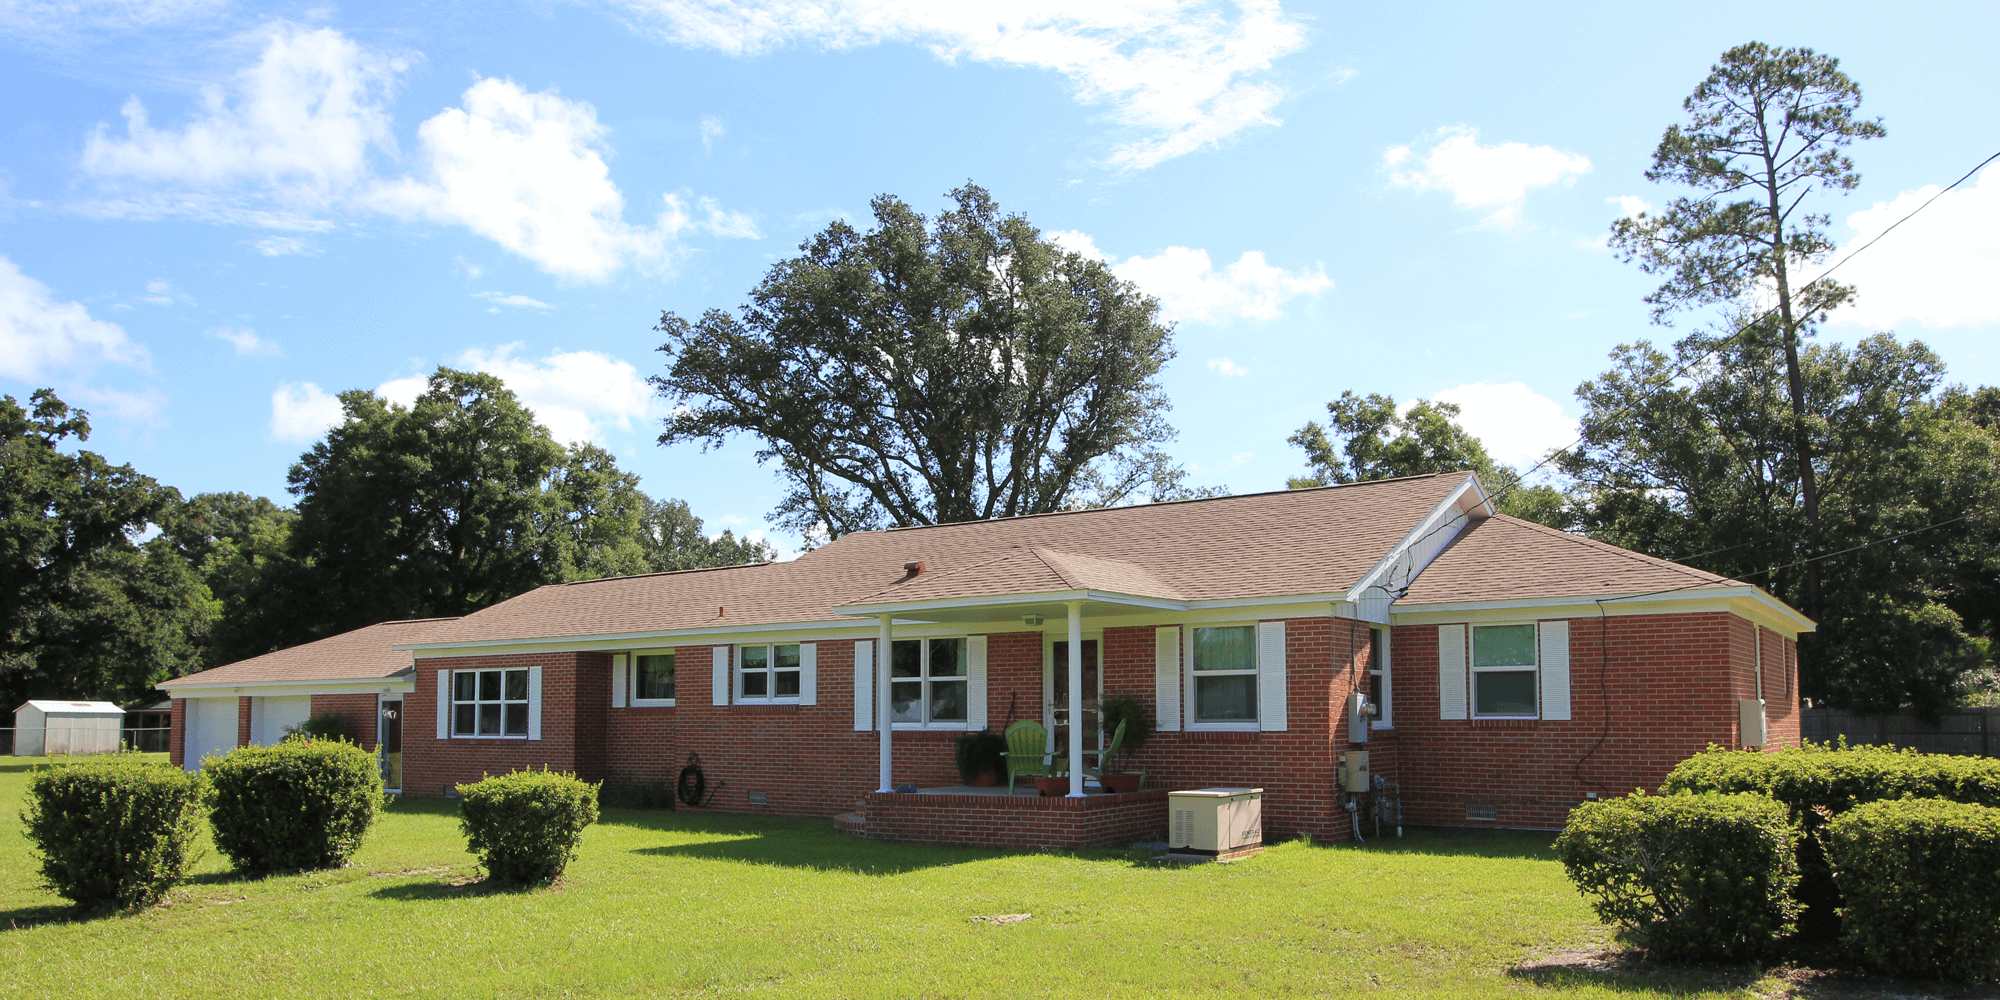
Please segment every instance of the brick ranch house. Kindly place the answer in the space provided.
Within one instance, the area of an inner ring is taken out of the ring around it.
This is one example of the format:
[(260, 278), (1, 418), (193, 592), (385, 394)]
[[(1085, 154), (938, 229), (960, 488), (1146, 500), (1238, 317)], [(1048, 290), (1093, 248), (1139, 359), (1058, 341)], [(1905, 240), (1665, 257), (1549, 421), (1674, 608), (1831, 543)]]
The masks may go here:
[[(837, 817), (843, 828), (874, 838), (1035, 846), (1118, 842), (1165, 829), (1165, 790), (1222, 785), (1263, 787), (1265, 837), (1345, 838), (1351, 825), (1337, 781), (1340, 757), (1365, 749), (1375, 775), (1398, 784), (1406, 823), (1553, 829), (1585, 797), (1656, 785), (1675, 762), (1712, 744), (1774, 748), (1798, 742), (1796, 637), (1814, 624), (1757, 587), (1495, 513), (1481, 480), (1464, 472), (1329, 487), (846, 535), (793, 561), (548, 585), (462, 618), (387, 623), (170, 681), (173, 760), (194, 768), (205, 753), (274, 740), (308, 714), (340, 713), (363, 744), (399, 754), (401, 792), (433, 797), (485, 774), (542, 765), (612, 782), (673, 782), (691, 753), (699, 754), (718, 811)], [(953, 737), (1020, 719), (1044, 722), (1077, 776), (1067, 797), (896, 794), (892, 788), (954, 786)], [(1123, 766), (1146, 771), (1147, 790), (1115, 796), (1080, 787), (1079, 751), (1103, 745), (1091, 708), (1118, 695), (1138, 699), (1155, 721), (1156, 735)], [(1068, 692), (1081, 690), (1083, 734), (1068, 739)]]

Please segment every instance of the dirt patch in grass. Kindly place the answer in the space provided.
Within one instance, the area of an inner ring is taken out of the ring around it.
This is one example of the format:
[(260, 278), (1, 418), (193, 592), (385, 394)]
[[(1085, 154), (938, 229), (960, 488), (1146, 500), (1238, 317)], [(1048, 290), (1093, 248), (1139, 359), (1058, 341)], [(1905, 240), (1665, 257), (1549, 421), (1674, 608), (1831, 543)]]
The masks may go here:
[(1791, 963), (1766, 967), (1760, 964), (1710, 965), (1655, 962), (1638, 950), (1572, 950), (1555, 952), (1510, 968), (1508, 975), (1546, 987), (1559, 989), (1590, 985), (1622, 990), (1647, 989), (1671, 994), (1728, 991), (1774, 1000), (1989, 1000), (2000, 995), (2000, 988), (1991, 983), (1963, 984), (1905, 980), (1869, 975), (1858, 970)]

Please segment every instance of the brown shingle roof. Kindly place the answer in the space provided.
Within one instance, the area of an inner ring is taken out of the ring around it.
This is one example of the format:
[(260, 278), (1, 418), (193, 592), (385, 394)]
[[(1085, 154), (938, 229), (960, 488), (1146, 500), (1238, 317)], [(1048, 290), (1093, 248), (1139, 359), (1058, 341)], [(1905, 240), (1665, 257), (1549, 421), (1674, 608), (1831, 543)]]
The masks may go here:
[(157, 686), (168, 689), (184, 685), (240, 685), (282, 682), (371, 680), (389, 677), (412, 665), (412, 653), (395, 649), (395, 645), (426, 641), (457, 619), (439, 618), (386, 622), (173, 679)]
[[(885, 593), (900, 601), (915, 591), (897, 588), (907, 561), (925, 561), (928, 570), (906, 586), (966, 587), (965, 594), (1016, 592), (989, 588), (1069, 577), (1108, 591), (1153, 588), (1187, 600), (1335, 593), (1346, 590), (1471, 475), (1461, 472), (1329, 487), (852, 534), (788, 562), (608, 579), (542, 587), (460, 619), (421, 643), (446, 643), (638, 633), (852, 619), (831, 610)], [(985, 563), (994, 576), (967, 573), (954, 584), (948, 579)]]
[(1420, 574), (1397, 604), (1404, 605), (1632, 594), (1744, 585), (1739, 581), (1501, 514), (1473, 524)]

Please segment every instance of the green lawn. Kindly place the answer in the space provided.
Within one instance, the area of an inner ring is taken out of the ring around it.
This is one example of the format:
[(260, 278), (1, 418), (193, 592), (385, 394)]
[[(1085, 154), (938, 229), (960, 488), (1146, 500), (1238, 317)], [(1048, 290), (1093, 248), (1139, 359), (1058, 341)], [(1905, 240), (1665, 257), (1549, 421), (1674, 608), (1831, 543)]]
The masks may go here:
[[(0, 992), (6, 996), (225, 997), (797, 995), (904, 997), (1370, 995), (1740, 996), (1772, 988), (1755, 975), (1678, 978), (1572, 969), (1521, 973), (1516, 964), (1556, 951), (1599, 947), (1607, 939), (1548, 852), (1549, 835), (1424, 833), (1359, 849), (1288, 843), (1231, 866), (1156, 867), (1130, 852), (1021, 853), (887, 844), (849, 839), (821, 821), (610, 810), (587, 834), (581, 856), (557, 889), (534, 892), (489, 891), (478, 885), (449, 801), (404, 800), (392, 805), (349, 869), (257, 880), (237, 879), (213, 851), (169, 903), (136, 915), (78, 919), (37, 881), (18, 815), (29, 764), (0, 757)], [(1032, 913), (1032, 919), (1009, 927), (973, 924), (971, 915)]]

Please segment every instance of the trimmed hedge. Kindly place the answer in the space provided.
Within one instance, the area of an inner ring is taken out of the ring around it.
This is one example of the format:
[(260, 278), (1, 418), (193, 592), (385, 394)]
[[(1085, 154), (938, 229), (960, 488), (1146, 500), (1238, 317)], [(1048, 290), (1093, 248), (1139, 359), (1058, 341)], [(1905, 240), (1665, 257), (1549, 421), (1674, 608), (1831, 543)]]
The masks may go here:
[(1826, 824), (1834, 816), (1868, 802), (1907, 797), (1936, 798), (2000, 808), (2000, 759), (1924, 754), (1914, 750), (1875, 746), (1849, 747), (1843, 744), (1806, 744), (1772, 753), (1729, 750), (1713, 747), (1678, 764), (1660, 787), (1662, 792), (1756, 792), (1783, 802), (1802, 835), (1797, 848), (1801, 879), (1797, 894), (1803, 907), (1800, 928), (1809, 937), (1832, 941), (1840, 935), (1838, 914), (1841, 898), (1823, 849)]
[(198, 857), (197, 847), (204, 792), (203, 779), (176, 767), (139, 761), (122, 754), (36, 769), (30, 777), (26, 805), (21, 812), (25, 833), (40, 858), (44, 883), (56, 893), (80, 905), (128, 908), (157, 902), (186, 877)]
[(1585, 803), (1574, 810), (1554, 846), (1570, 878), (1587, 897), (1602, 920), (1617, 927), (1619, 937), (1664, 959), (1733, 960), (1762, 955), (1790, 928), (1797, 911), (1791, 894), (1798, 877), (1793, 847), (1796, 834), (1781, 805), (1764, 796), (1745, 794), (1689, 794), (1650, 796), (1637, 792), (1624, 798)]
[(210, 784), (211, 820), (217, 847), (241, 870), (252, 872), (340, 868), (354, 852), (379, 814), (384, 795), (377, 756), (351, 743), (335, 740), (291, 739), (269, 747), (242, 747), (203, 763)]
[(468, 847), (493, 880), (529, 885), (546, 885), (556, 880), (575, 856), (585, 828), (598, 818), (598, 785), (582, 781), (568, 773), (524, 770), (456, 786), (461, 798), (461, 827), (468, 840)]
[(1857, 956), (1893, 974), (1967, 980), (2000, 976), (2000, 843), (2000, 809), (1935, 799), (1907, 799), (1862, 804), (1831, 821), (1827, 844), (1837, 883), (1845, 899), (1843, 943)]

